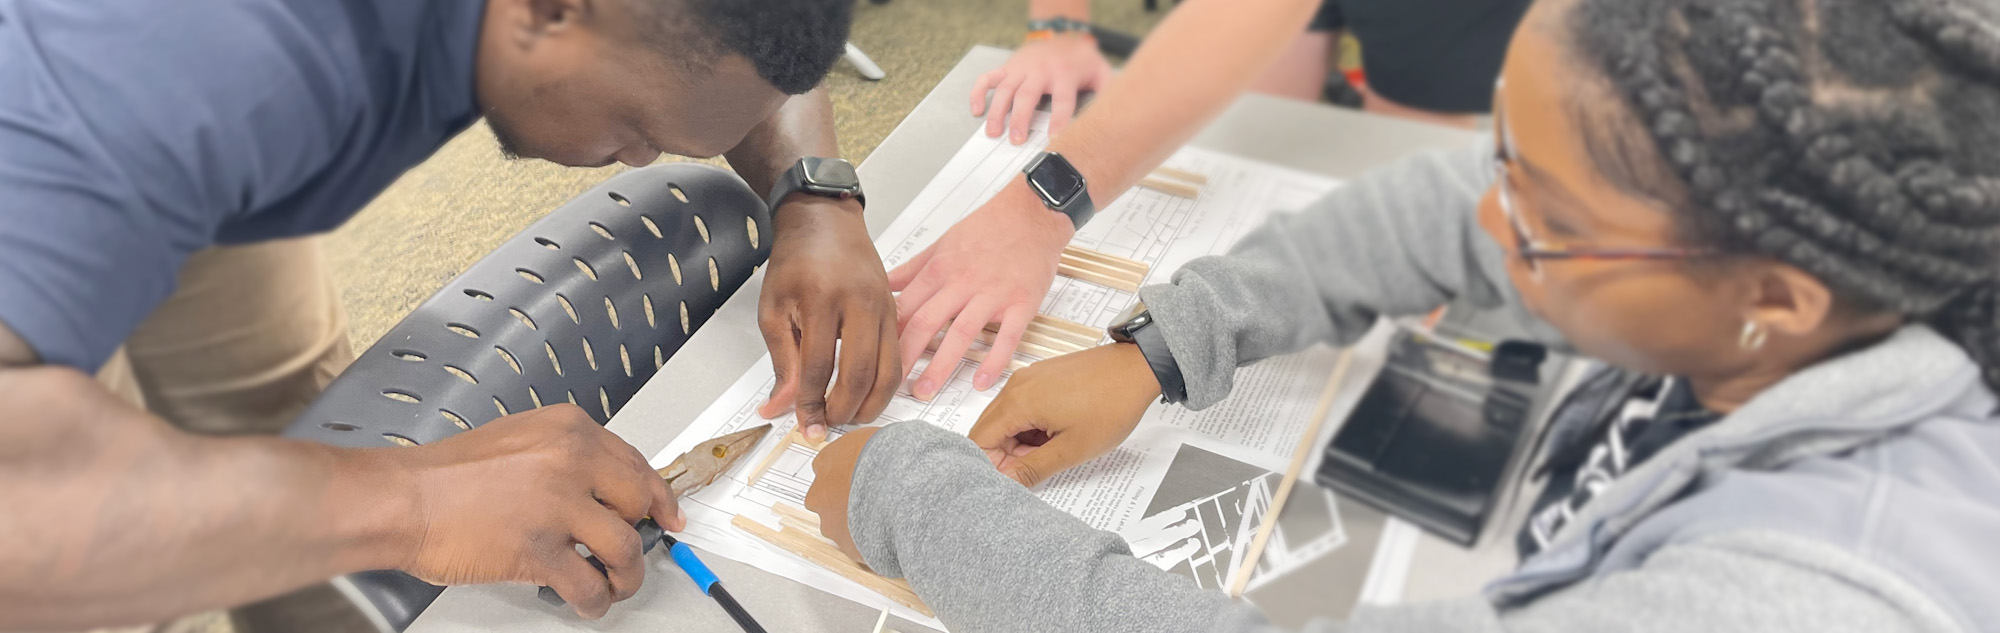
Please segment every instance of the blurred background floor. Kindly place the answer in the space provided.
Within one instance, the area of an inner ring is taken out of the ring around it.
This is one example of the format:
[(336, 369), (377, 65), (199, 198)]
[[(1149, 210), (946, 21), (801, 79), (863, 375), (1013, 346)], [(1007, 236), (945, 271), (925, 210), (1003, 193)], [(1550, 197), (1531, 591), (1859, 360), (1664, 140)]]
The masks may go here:
[[(343, 292), (355, 350), (363, 350), (419, 304), (475, 261), (568, 199), (627, 168), (620, 166), (595, 169), (568, 168), (541, 161), (510, 161), (503, 159), (489, 130), (482, 124), (470, 128), (396, 183), (330, 239), (327, 250)], [(880, 6), (864, 0), (858, 3), (851, 41), (868, 53), (889, 75), (878, 83), (864, 80), (845, 62), (838, 64), (824, 84), (832, 94), (843, 155), (859, 164), (973, 45), (984, 44), (1013, 48), (1025, 34), (1026, 0), (896, 0)], [(1134, 34), (1145, 33), (1165, 12), (1145, 13), (1141, 0), (1099, 0), (1093, 4), (1098, 24)]]

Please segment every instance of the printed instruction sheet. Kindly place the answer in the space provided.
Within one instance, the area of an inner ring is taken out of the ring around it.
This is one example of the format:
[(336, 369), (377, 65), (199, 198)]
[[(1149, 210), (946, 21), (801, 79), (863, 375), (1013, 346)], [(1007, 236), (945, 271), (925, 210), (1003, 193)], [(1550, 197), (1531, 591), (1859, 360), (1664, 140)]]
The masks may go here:
[[(1339, 350), (1324, 347), (1269, 360), (1241, 369), (1232, 398), (1203, 412), (1155, 403), (1130, 439), (1115, 451), (1052, 479), (1035, 491), (1042, 499), (1098, 528), (1122, 534), (1139, 557), (1211, 588), (1224, 588), (1267, 514), (1277, 487), (1340, 358)], [(1195, 200), (1137, 187), (1104, 208), (1071, 245), (1149, 263), (1147, 284), (1164, 283), (1189, 259), (1223, 253), (1271, 212), (1300, 209), (1339, 184), (1332, 179), (1195, 148), (1184, 148), (1166, 166), (1207, 177)], [(724, 478), (682, 502), (691, 522), (683, 540), (713, 552), (941, 630), (942, 624), (730, 525), (739, 514), (776, 528), (781, 522), (769, 511), (775, 502), (801, 506), (812, 481), (812, 449), (790, 444), (752, 484), (748, 479), (796, 422), (789, 414), (771, 422), (775, 430)], [(875, 243), (890, 268), (915, 255), (1012, 180), (1046, 143), (1046, 113), (1037, 116), (1031, 141), (1020, 147), (976, 132)], [(1252, 588), (1347, 542), (1333, 495), (1313, 486), (1300, 486), (1249, 583)], [(768, 356), (749, 370), (681, 435), (653, 458), (658, 468), (705, 439), (766, 423), (755, 411), (774, 385)], [(926, 403), (899, 393), (877, 424), (917, 419), (965, 434), (1004, 384), (982, 393), (970, 384), (976, 364), (966, 360), (936, 398)], [(1041, 313), (1101, 328), (1136, 301), (1134, 294), (1059, 276), (1040, 308)], [(1344, 417), (1358, 393), (1334, 405), (1331, 415)]]

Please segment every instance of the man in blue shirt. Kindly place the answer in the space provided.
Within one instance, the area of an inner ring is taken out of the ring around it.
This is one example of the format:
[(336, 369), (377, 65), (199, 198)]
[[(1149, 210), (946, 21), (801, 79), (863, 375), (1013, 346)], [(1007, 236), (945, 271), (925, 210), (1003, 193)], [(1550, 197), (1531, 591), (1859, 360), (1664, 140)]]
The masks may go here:
[[(726, 158), (753, 187), (766, 192), (801, 156), (836, 157), (827, 97), (814, 89), (841, 52), (852, 13), (848, 0), (0, 0), (0, 629), (67, 629), (145, 622), (257, 600), (350, 571), (398, 568), (437, 583), (531, 582), (555, 587), (586, 618), (633, 594), (645, 573), (630, 523), (649, 515), (681, 526), (674, 498), (638, 452), (567, 405), (510, 415), (441, 443), (392, 451), (346, 450), (269, 438), (215, 438), (174, 427), (214, 429), (215, 408), (135, 409), (92, 378), (135, 336), (170, 332), (190, 348), (249, 332), (302, 327), (299, 322), (244, 324), (231, 319), (253, 311), (232, 298), (189, 309), (182, 295), (228, 286), (246, 303), (330, 306), (338, 324), (338, 303), (288, 299), (277, 291), (324, 288), (323, 271), (296, 261), (311, 245), (292, 239), (336, 228), (405, 171), (483, 115), (509, 153), (572, 165), (649, 164), (662, 152)], [(776, 210), (762, 321), (788, 389), (809, 424), (840, 424), (877, 415), (901, 379), (888, 285), (854, 201), (792, 194)], [(308, 380), (269, 380), (315, 391), (344, 343), (319, 340), (296, 366), (249, 368), (272, 375), (306, 373)], [(283, 421), (310, 395), (286, 394), (251, 414)], [(584, 543), (609, 566), (601, 575), (575, 553)], [(226, 347), (283, 347), (253, 337)]]

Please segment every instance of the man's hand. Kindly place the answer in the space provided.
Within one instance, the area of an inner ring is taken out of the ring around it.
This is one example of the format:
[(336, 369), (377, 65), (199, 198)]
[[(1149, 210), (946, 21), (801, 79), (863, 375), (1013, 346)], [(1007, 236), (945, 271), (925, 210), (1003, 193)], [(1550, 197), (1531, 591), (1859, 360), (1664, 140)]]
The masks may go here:
[[(76, 630), (136, 624), (251, 602), (339, 574), (371, 569), (400, 569), (439, 583), (525, 582), (553, 586), (586, 618), (602, 615), (612, 601), (633, 595), (644, 575), (635, 523), (647, 515), (674, 530), (686, 525), (665, 483), (634, 448), (594, 423), (575, 405), (557, 405), (498, 419), (473, 430), (421, 447), (354, 449), (265, 437), (210, 437), (187, 434), (119, 400), (84, 373), (63, 366), (0, 370), (0, 535), (0, 630)], [(586, 544), (608, 567), (610, 577), (593, 569), (573, 547)]]
[[(871, 421), (884, 410), (900, 385), (903, 367), (897, 354), (896, 305), (878, 254), (868, 237), (859, 203), (795, 193), (775, 213), (776, 235), (759, 305), (759, 324), (771, 354), (777, 385), (759, 412), (769, 419), (796, 405), (800, 429), (809, 439), (823, 439), (827, 426)], [(839, 378), (832, 382), (837, 365)]]
[(968, 434), (1001, 472), (1030, 488), (1065, 470), (1113, 450), (1130, 435), (1152, 401), (1160, 395), (1159, 384), (1136, 344), (1112, 344), (1043, 361), (1016, 373)]
[(806, 497), (806, 508), (820, 516), (822, 534), (834, 543), (853, 560), (866, 564), (853, 540), (848, 521), (848, 510), (851, 496), (854, 471), (869, 440), (880, 428), (863, 428), (846, 433), (841, 439), (822, 448), (813, 462), (815, 480)]
[[(1012, 129), (1011, 142), (1018, 145), (1027, 141), (1032, 114), (1044, 94), (1051, 96), (1050, 135), (1056, 135), (1068, 124), (1077, 108), (1078, 93), (1101, 89), (1113, 76), (1111, 66), (1099, 51), (1095, 38), (1079, 33), (1057, 35), (1052, 38), (1024, 43), (1001, 68), (986, 73), (978, 79), (970, 96), (972, 115), (987, 117), (986, 134), (997, 139), (1004, 130)], [(993, 91), (989, 108), (988, 89)]]
[(943, 386), (980, 332), (992, 321), (1001, 323), (992, 348), (974, 378), (975, 388), (987, 390), (1007, 367), (1016, 346), (1056, 276), (1062, 248), (1075, 233), (1069, 218), (1047, 209), (1019, 178), (1007, 188), (944, 233), (935, 243), (889, 273), (890, 287), (900, 293), (896, 300), (902, 339), (901, 361), (906, 368), (914, 365), (940, 330), (949, 329), (927, 369), (919, 377), (912, 393), (918, 398), (928, 400)]
[[(553, 587), (583, 618), (600, 618), (613, 602), (632, 597), (644, 580), (643, 548), (633, 524), (650, 515), (669, 530), (685, 529), (685, 519), (667, 486), (636, 449), (596, 424), (578, 407), (564, 403), (504, 417), (470, 431), (420, 448), (402, 449), (400, 465), (411, 473), (418, 506), (418, 533), (406, 536), (412, 549), (403, 570), (436, 585), (524, 582)], [(595, 570), (573, 546), (583, 544), (607, 567), (604, 573)]]

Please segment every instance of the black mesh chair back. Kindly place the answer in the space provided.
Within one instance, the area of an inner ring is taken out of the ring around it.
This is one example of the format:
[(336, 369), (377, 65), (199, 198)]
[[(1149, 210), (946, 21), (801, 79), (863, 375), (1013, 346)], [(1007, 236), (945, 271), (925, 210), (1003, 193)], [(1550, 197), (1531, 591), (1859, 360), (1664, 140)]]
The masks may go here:
[[(770, 222), (765, 202), (732, 172), (700, 164), (668, 164), (625, 172), (571, 201), (488, 255), (411, 313), (354, 362), (287, 431), (285, 436), (351, 447), (421, 445), (470, 429), (499, 417), (555, 403), (575, 403), (601, 423), (608, 421), (769, 257)], [(443, 590), (396, 572), (366, 572), (336, 582), (384, 627), (400, 632)]]

